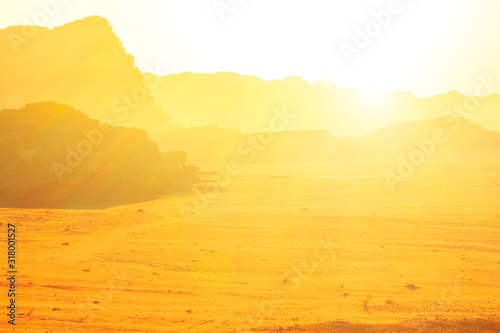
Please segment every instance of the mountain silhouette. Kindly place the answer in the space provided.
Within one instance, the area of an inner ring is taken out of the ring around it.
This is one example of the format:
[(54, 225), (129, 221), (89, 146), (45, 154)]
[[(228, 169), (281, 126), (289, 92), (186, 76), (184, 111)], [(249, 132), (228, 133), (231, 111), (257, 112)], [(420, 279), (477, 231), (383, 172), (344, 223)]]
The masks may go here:
[(49, 100), (74, 106), (92, 118), (119, 126), (134, 127), (150, 131), (163, 132), (179, 128), (155, 102), (151, 96), (148, 88), (154, 81), (144, 79), (141, 73), (134, 65), (134, 58), (127, 53), (106, 19), (96, 16), (92, 16), (51, 30), (43, 27), (15, 26), (0, 30), (0, 105), (0, 109), (9, 108), (19, 108), (27, 104)]
[(330, 162), (340, 160), (384, 158), (394, 159), (401, 155), (407, 155), (417, 150), (423, 151), (433, 158), (452, 157), (470, 157), (500, 154), (500, 133), (493, 131), (487, 131), (479, 125), (459, 117), (443, 117), (435, 119), (397, 123), (377, 130), (360, 138), (346, 137), (332, 137), (328, 131), (316, 130), (302, 130), (278, 132), (266, 132), (252, 133), (247, 135), (235, 130), (221, 129), (215, 126), (197, 127), (151, 136), (162, 150), (182, 149), (188, 153), (190, 163), (198, 165), (219, 165), (235, 159), (241, 163), (299, 163)]
[(478, 80), (481, 89), (477, 90), (486, 96), (471, 98), (455, 91), (426, 98), (419, 98), (408, 92), (371, 93), (362, 89), (338, 88), (330, 81), (324, 80), (311, 84), (294, 75), (281, 80), (266, 81), (255, 76), (246, 76), (225, 71), (213, 74), (184, 73), (162, 77), (159, 87), (151, 93), (159, 105), (179, 124), (184, 127), (214, 125), (224, 128), (236, 129), (245, 133), (258, 132), (268, 127), (274, 109), (286, 108), (296, 116), (285, 130), (311, 130), (320, 129), (327, 130), (336, 136), (359, 137), (394, 123), (432, 119), (448, 116), (462, 117), (479, 124), (489, 130), (500, 131), (500, 96), (488, 93), (494, 83), (490, 83), (486, 77)]
[(145, 131), (132, 128), (113, 127), (92, 119), (72, 107), (52, 102), (43, 102), (27, 105), (21, 109), (7, 109), (0, 112), (0, 154), (2, 161), (0, 165), (0, 206), (5, 207), (64, 208), (102, 208), (120, 204), (143, 201), (167, 194), (190, 190), (191, 186), (197, 179), (197, 168), (185, 165), (185, 152), (160, 153), (157, 145), (149, 140)]

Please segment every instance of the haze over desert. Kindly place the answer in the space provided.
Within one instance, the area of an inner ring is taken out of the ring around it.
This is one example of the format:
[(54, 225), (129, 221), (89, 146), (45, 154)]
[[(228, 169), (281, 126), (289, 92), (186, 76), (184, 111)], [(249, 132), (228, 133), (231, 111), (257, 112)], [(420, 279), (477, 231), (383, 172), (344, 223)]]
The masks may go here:
[(30, 1), (0, 4), (0, 153), (0, 220), (3, 267), (0, 273), (1, 332), (60, 333), (153, 332), (500, 332), (500, 74), (498, 70), (498, 4), (490, 0), (408, 1), (241, 1), (217, 0), (194, 4), (181, 1)]

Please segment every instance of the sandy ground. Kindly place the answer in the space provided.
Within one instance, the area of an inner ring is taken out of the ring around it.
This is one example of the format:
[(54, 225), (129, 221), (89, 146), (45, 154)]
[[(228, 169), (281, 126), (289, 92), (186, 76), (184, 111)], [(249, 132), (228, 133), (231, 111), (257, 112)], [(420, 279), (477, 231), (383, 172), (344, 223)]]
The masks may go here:
[[(241, 176), (233, 177), (227, 189), (213, 188), (207, 203), (187, 219), (178, 209), (201, 198), (194, 196), (164, 198), (155, 201), (98, 211), (39, 210), (0, 209), (0, 222), (3, 229), (10, 223), (16, 223), (18, 242), (18, 316), (15, 332), (293, 332), (500, 332), (500, 159), (429, 161), (392, 192), (383, 177), (385, 170), (397, 167), (393, 161), (358, 162), (308, 166), (247, 166)], [(13, 331), (4, 316), (0, 323), (0, 331)], [(7, 290), (6, 273), (2, 270), (0, 289)], [(2, 308), (7, 304), (6, 292), (1, 291)], [(5, 245), (6, 229), (0, 236)], [(1, 259), (6, 262), (5, 250)]]

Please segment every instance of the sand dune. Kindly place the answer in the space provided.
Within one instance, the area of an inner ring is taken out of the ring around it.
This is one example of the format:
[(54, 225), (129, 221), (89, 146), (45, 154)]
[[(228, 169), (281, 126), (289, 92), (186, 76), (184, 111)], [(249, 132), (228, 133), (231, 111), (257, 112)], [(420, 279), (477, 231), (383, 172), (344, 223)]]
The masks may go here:
[(392, 194), (385, 182), (383, 171), (392, 166), (392, 161), (382, 161), (368, 169), (358, 162), (292, 166), (249, 166), (197, 214), (183, 216), (178, 209), (193, 203), (193, 196), (167, 197), (155, 201), (94, 211), (0, 209), (1, 223), (14, 223), (18, 226), (19, 250), (19, 330), (33, 332), (150, 332), (230, 332), (254, 330), (258, 332), (482, 332), (496, 332), (499, 327), (499, 269), (500, 235), (498, 231), (500, 190), (498, 182), (499, 159), (472, 159), (458, 165), (455, 160), (431, 161), (423, 167), (424, 173), (416, 174)]

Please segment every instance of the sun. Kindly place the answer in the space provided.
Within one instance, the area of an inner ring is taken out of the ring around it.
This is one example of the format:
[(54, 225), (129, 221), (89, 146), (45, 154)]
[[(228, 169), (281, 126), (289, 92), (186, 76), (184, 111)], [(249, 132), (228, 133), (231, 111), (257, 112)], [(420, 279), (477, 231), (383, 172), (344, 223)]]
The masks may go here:
[(378, 104), (382, 102), (384, 98), (385, 95), (383, 91), (381, 90), (369, 88), (364, 88), (363, 91), (363, 100), (365, 103), (372, 104)]
[(375, 123), (384, 123), (389, 120), (389, 116), (387, 112), (386, 103), (387, 99), (386, 98), (387, 94), (384, 90), (368, 88), (365, 88), (360, 90), (358, 97), (358, 110), (360, 114), (368, 121)]

